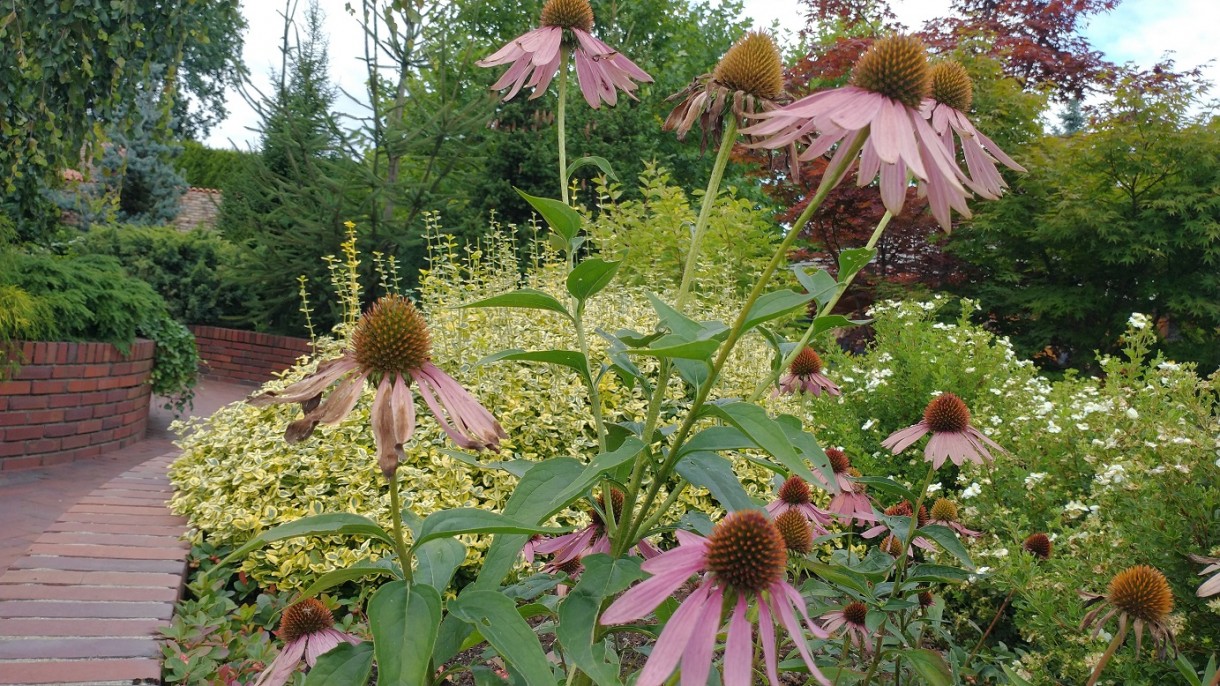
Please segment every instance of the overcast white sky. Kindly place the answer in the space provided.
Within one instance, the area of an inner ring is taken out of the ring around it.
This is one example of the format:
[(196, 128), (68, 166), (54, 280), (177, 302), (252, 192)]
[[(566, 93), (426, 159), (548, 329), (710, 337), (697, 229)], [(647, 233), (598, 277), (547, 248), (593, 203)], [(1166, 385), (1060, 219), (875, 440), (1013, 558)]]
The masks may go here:
[[(1179, 68), (1190, 68), (1220, 58), (1220, 0), (1123, 0), (1115, 12), (1095, 18), (1085, 31), (1091, 42), (1113, 62), (1151, 66), (1168, 51), (1173, 51)], [(243, 12), (249, 25), (245, 41), (244, 59), (255, 84), (265, 89), (270, 69), (279, 67), (279, 36), (282, 32), (283, 3), (277, 0), (242, 0)], [(356, 54), (363, 44), (358, 23), (344, 11), (345, 0), (319, 0), (327, 19), (332, 81), (352, 93), (363, 93), (365, 71)], [(215, 147), (238, 147), (244, 149), (257, 143), (257, 134), (249, 130), (258, 120), (254, 113), (236, 92), (228, 93), (229, 117), (214, 129), (206, 144)], [(757, 27), (767, 28), (777, 19), (782, 33), (795, 33), (804, 24), (796, 0), (745, 0), (745, 15), (753, 19)], [(927, 19), (946, 13), (951, 0), (893, 0), (891, 4), (900, 20), (909, 27), (918, 27)], [(1220, 69), (1214, 62), (1206, 70), (1213, 84), (1220, 80)]]

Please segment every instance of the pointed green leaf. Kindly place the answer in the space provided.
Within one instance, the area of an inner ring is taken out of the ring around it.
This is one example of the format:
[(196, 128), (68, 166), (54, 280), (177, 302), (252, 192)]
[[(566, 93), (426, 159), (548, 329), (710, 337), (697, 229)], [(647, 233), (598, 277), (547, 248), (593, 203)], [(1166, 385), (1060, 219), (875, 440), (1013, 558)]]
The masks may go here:
[(274, 527), (259, 534), (228, 555), (219, 565), (223, 565), (240, 558), (270, 542), (315, 535), (353, 535), (375, 538), (393, 546), (393, 539), (389, 533), (374, 521), (364, 516), (348, 513), (328, 513), (324, 514), (308, 516)]
[(383, 585), (371, 597), (368, 604), (369, 625), (373, 635), (378, 674), (377, 686), (415, 686), (426, 683), (430, 677), (429, 664), (441, 619), (441, 600), (439, 592), (430, 586), (402, 581), (395, 581)]
[(594, 643), (595, 628), (603, 600), (625, 589), (633, 582), (646, 576), (639, 570), (639, 561), (632, 558), (611, 560), (607, 555), (590, 555), (582, 559), (585, 569), (578, 583), (559, 606), (556, 635), (569, 659), (600, 686), (616, 686), (621, 683), (618, 677), (619, 667), (616, 659), (608, 661), (605, 641)]
[(365, 641), (355, 645), (344, 642), (320, 656), (315, 664), (306, 675), (305, 686), (350, 686), (354, 684), (366, 684), (370, 675), (374, 656), (373, 642)]
[(814, 299), (814, 295), (810, 293), (801, 294), (791, 290), (785, 289), (764, 294), (758, 298), (750, 310), (742, 331), (748, 331), (760, 324), (772, 320), (799, 309), (803, 310), (808, 303)]
[(448, 604), (449, 612), (473, 626), (504, 660), (523, 676), (526, 684), (554, 684), (555, 678), (549, 662), (543, 652), (537, 636), (519, 613), (513, 601), (497, 592), (473, 590), (464, 593)]
[(417, 583), (426, 584), (443, 594), (448, 587), (456, 570), (465, 561), (466, 549), (463, 544), (452, 538), (440, 538), (429, 541), (415, 549), (414, 554), (417, 564), (412, 579)]
[(453, 449), (441, 449), (441, 452), (463, 463), (478, 469), (502, 471), (519, 478), (539, 463), (526, 459), (508, 460), (497, 460), (483, 461), (476, 455)]
[(838, 282), (828, 272), (820, 269), (811, 274), (801, 267), (795, 267), (794, 272), (799, 283), (820, 303), (826, 303), (838, 288)]
[(605, 288), (612, 280), (622, 261), (608, 261), (597, 258), (590, 258), (582, 262), (574, 268), (568, 276), (566, 283), (567, 290), (576, 299), (583, 302)]
[(598, 156), (585, 156), (576, 160), (568, 166), (567, 174), (569, 180), (574, 171), (585, 166), (593, 165), (597, 167), (606, 177), (617, 182), (619, 178), (615, 173), (610, 163), (606, 158)]
[(568, 367), (576, 371), (587, 383), (591, 383), (588, 373), (587, 361), (584, 355), (578, 352), (565, 350), (525, 351), (514, 349), (509, 349), (484, 357), (477, 362), (476, 367), (502, 360), (550, 363)]
[(524, 288), (511, 292), (493, 296), (459, 306), (459, 308), (490, 308), (494, 307), (536, 309), (557, 312), (571, 318), (570, 314), (560, 302), (550, 295), (537, 289)]
[(791, 473), (797, 475), (811, 483), (818, 483), (808, 466), (792, 446), (783, 428), (775, 421), (770, 418), (762, 408), (747, 402), (733, 402), (722, 405), (711, 405), (706, 408), (708, 413), (721, 419), (736, 427), (749, 437), (757, 446), (771, 455)]
[(924, 563), (916, 565), (909, 570), (906, 581), (911, 582), (929, 582), (952, 583), (963, 582), (968, 579), (969, 573), (956, 567)]
[(910, 663), (913, 669), (921, 678), (921, 683), (930, 686), (952, 686), (952, 672), (940, 653), (926, 649), (900, 649), (894, 651), (895, 654), (903, 657)]
[(940, 525), (928, 525), (918, 529), (917, 534), (931, 539), (940, 545), (965, 565), (970, 571), (975, 568), (967, 550), (953, 530)]
[(829, 459), (813, 435), (803, 430), (801, 420), (791, 415), (781, 415), (776, 418), (776, 422), (784, 432), (790, 442), (804, 461), (813, 465), (820, 473), (821, 479), (811, 485), (834, 493), (838, 492), (837, 482)]
[(627, 350), (628, 353), (645, 355), (663, 358), (689, 359), (699, 361), (707, 361), (720, 346), (720, 340), (701, 340), (687, 341), (678, 336), (668, 335), (654, 342), (653, 346), (647, 348)]
[(713, 426), (702, 430), (690, 438), (680, 449), (680, 454), (684, 455), (693, 452), (707, 451), (736, 450), (751, 448), (757, 446), (741, 430), (731, 426)]
[(839, 266), (838, 282), (845, 282), (875, 258), (877, 251), (871, 248), (850, 248), (840, 251), (838, 262)]
[(538, 197), (527, 194), (519, 189), (515, 189), (543, 218), (554, 231), (569, 242), (578, 235), (582, 221), (581, 216), (571, 207), (559, 200)]
[(702, 329), (701, 325), (675, 309), (671, 307), (654, 294), (649, 293), (647, 296), (658, 317), (663, 325), (673, 333), (691, 339), (696, 337)]
[[(1001, 667), (1011, 686), (1033, 686), (1032, 682), (1025, 679), (1019, 675), (1006, 663), (1001, 663)], [(1196, 676), (1191, 686), (1201, 686), (1201, 683)], [(1180, 660), (1183, 656), (1179, 655)]]
[(425, 519), (418, 535), (412, 546), (413, 551), (430, 540), (467, 534), (507, 533), (514, 534), (561, 533), (567, 530), (536, 526), (515, 520), (495, 512), (473, 508), (456, 508), (434, 512)]
[(832, 329), (846, 327), (858, 323), (853, 321), (842, 315), (824, 315), (816, 318), (813, 324), (813, 338)]
[(396, 569), (392, 569), (386, 565), (365, 562), (354, 564), (348, 567), (333, 570), (319, 577), (296, 598), (295, 602), (310, 598), (337, 585), (371, 576), (389, 574), (401, 579), (401, 575)]
[(686, 455), (678, 462), (675, 468), (678, 474), (693, 485), (706, 488), (717, 501), (728, 511), (736, 511), (748, 509), (756, 509), (760, 506), (747, 494), (728, 459), (711, 452), (694, 452)]
[(886, 477), (861, 476), (851, 479), (854, 481), (906, 500), (912, 504), (918, 499), (911, 491), (898, 482)]
[(606, 473), (630, 461), (646, 447), (638, 438), (631, 436), (624, 440), (623, 444), (615, 450), (597, 455), (583, 470), (578, 478), (567, 485), (551, 498), (549, 509), (539, 521), (547, 519), (566, 507), (583, 495)]

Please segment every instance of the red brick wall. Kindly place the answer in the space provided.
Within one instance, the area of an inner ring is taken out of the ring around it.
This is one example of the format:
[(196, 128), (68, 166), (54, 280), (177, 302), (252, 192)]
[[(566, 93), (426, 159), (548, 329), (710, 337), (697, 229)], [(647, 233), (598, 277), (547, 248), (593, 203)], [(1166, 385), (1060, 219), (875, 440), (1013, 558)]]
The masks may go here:
[(30, 342), (21, 343), (22, 364), (11, 378), (0, 382), (0, 471), (64, 463), (95, 456), (143, 439), (148, 422), (151, 388), (148, 382), (156, 343), (138, 339), (125, 357), (111, 344), (97, 343)]
[(250, 332), (210, 326), (190, 326), (191, 331), (195, 335), (198, 353), (202, 363), (201, 372), (205, 377), (226, 381), (262, 383), (271, 379), (275, 373), (280, 372), (294, 365), (298, 357), (311, 352), (310, 342), (306, 339)]

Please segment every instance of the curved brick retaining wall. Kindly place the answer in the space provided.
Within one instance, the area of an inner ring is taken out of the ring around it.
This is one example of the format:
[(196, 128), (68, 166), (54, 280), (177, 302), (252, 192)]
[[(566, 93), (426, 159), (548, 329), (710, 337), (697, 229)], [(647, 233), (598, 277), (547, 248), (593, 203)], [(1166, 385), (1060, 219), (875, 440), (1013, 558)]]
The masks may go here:
[(137, 339), (126, 356), (112, 345), (100, 343), (28, 342), (20, 344), (23, 363), (12, 377), (0, 383), (0, 470), (22, 469), (63, 463), (96, 456), (141, 440), (147, 427), (151, 390), (148, 382), (153, 362), (155, 342)]
[(202, 363), (201, 372), (209, 378), (226, 381), (262, 383), (271, 379), (274, 375), (294, 365), (298, 357), (312, 352), (310, 342), (306, 339), (250, 332), (211, 326), (191, 326), (190, 329), (195, 336), (198, 353)]

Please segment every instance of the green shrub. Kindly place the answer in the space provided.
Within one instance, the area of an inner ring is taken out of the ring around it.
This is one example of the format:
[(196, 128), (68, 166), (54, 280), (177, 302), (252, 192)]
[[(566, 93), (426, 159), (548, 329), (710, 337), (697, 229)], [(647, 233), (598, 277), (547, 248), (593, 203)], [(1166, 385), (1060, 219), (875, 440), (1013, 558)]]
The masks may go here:
[(172, 227), (119, 226), (111, 225), (96, 228), (71, 241), (71, 251), (81, 255), (107, 255), (118, 259), (128, 273), (149, 283), (165, 300), (174, 319), (189, 324), (227, 325), (242, 315), (246, 294), (232, 277), (238, 259), (237, 248), (216, 233), (198, 229), (183, 233)]
[(244, 159), (252, 154), (234, 150), (212, 149), (196, 141), (183, 141), (182, 152), (174, 162), (189, 186), (216, 189), (224, 188), (228, 181), (240, 170)]

